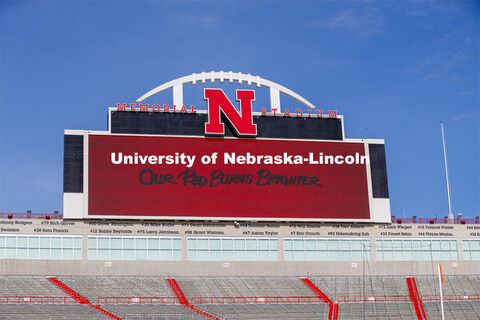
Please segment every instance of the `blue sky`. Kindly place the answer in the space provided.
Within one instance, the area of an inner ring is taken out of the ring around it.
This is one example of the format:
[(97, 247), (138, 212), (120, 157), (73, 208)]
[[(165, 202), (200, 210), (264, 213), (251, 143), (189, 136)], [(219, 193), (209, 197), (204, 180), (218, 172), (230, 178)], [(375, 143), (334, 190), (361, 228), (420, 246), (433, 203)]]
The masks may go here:
[[(479, 1), (118, 1), (2, 1), (0, 5), (1, 35), (0, 98), (0, 212), (45, 212), (62, 211), (63, 169), (63, 129), (106, 130), (107, 108), (118, 102), (131, 102), (154, 87), (179, 77), (202, 71), (220, 70), (250, 73), (280, 84), (296, 92), (323, 110), (334, 109), (344, 115), (346, 138), (383, 138), (386, 142), (387, 167), (392, 213), (402, 217), (404, 209), (407, 216), (442, 217), (448, 212), (440, 122), (444, 119), (445, 125), (453, 210), (471, 218), (480, 215), (479, 128)], [(185, 88), (186, 103), (200, 106), (204, 103), (201, 97), (195, 98), (196, 88)], [(159, 96), (163, 103), (172, 96)], [(282, 105), (294, 102), (282, 99)]]

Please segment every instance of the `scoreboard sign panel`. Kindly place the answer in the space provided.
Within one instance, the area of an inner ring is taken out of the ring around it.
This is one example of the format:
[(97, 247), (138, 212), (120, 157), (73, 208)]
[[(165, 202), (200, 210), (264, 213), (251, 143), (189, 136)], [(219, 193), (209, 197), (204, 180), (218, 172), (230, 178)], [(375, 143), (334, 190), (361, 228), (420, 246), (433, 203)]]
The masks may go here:
[(99, 217), (117, 217), (128, 218), (151, 217), (157, 219), (218, 219), (285, 220), (306, 219), (310, 220), (333, 219), (370, 220), (369, 195), (367, 177), (369, 162), (366, 152), (368, 145), (362, 142), (338, 142), (220, 138), (113, 135), (89, 134), (88, 139), (87, 178), (87, 216), (92, 218)]
[[(391, 219), (384, 143), (384, 139), (345, 139), (343, 119), (334, 108), (323, 111), (295, 92), (276, 83), (250, 74), (212, 71), (192, 74), (165, 83), (149, 91), (133, 102), (117, 102), (115, 107), (108, 108), (108, 131), (65, 130), (64, 145), (64, 218), (69, 219), (196, 220), (350, 222), (389, 223)], [(203, 87), (203, 97), (189, 101), (187, 106), (183, 100), (183, 85), (211, 85), (215, 82), (238, 85), (235, 94), (226, 94), (223, 89)], [(172, 89), (172, 101), (148, 100), (158, 93)], [(271, 103), (264, 106), (265, 97), (252, 86), (268, 88)], [(280, 95), (285, 95), (294, 100), (293, 104), (281, 106)], [(251, 87), (246, 90), (243, 83)]]

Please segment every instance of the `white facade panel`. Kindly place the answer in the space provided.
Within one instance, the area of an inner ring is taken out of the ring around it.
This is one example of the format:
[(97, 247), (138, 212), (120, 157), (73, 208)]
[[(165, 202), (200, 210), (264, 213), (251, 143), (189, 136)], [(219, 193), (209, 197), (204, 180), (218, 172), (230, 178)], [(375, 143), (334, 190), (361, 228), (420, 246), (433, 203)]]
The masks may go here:
[(373, 222), (378, 223), (391, 223), (390, 198), (373, 198), (371, 202), (372, 206), (371, 211), (371, 218)]
[(84, 207), (84, 197), (83, 193), (63, 193), (63, 210), (65, 219), (83, 219)]

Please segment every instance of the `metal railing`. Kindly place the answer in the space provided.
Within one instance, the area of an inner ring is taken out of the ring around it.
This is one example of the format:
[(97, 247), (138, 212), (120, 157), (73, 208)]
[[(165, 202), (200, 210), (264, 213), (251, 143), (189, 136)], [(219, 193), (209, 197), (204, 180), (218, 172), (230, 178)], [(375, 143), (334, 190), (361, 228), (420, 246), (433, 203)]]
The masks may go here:
[(63, 213), (28, 213), (30, 212), (24, 213), (1, 213), (0, 211), (0, 219), (53, 219), (63, 219)]
[(74, 298), (70, 297), (53, 297), (33, 296), (0, 296), (0, 303), (13, 303), (17, 304), (22, 303), (30, 303), (51, 304), (75, 304), (78, 302)]
[[(300, 297), (194, 297), (190, 299), (191, 304), (288, 304), (299, 303), (303, 304), (310, 303), (323, 303), (323, 300), (318, 297), (298, 296)], [(180, 304), (179, 300), (175, 297), (98, 297), (98, 304)]]
[[(443, 300), (450, 301), (472, 300), (480, 300), (480, 294), (466, 294), (464, 295), (443, 295)], [(423, 301), (439, 301), (440, 299), (440, 295), (426, 295), (421, 297)]]
[[(337, 296), (337, 303), (348, 303), (371, 302), (411, 302), (412, 300), (410, 296), (404, 295), (399, 296)], [(462, 295), (443, 295), (443, 299), (449, 301), (475, 300), (480, 300), (480, 294), (464, 294)], [(419, 300), (426, 301), (440, 301), (440, 295), (422, 295)]]
[(303, 297), (192, 297), (191, 300), (192, 304), (277, 304), (300, 303), (322, 303), (324, 302), (321, 298), (317, 297), (301, 296)]
[(340, 296), (338, 297), (337, 298), (337, 302), (340, 303), (346, 303), (367, 302), (410, 302), (411, 300), (410, 296)]
[(392, 216), (391, 221), (394, 224), (480, 224), (480, 218), (467, 219), (457, 218), (453, 219), (443, 218), (401, 218)]
[[(456, 218), (452, 219), (444, 218), (403, 218), (392, 216), (391, 221), (394, 224), (480, 224), (480, 217), (472, 218), (468, 219)], [(63, 213), (29, 213), (31, 212), (23, 213), (0, 213), (0, 219), (63, 219)]]
[(175, 297), (98, 297), (98, 304), (180, 304), (179, 300)]

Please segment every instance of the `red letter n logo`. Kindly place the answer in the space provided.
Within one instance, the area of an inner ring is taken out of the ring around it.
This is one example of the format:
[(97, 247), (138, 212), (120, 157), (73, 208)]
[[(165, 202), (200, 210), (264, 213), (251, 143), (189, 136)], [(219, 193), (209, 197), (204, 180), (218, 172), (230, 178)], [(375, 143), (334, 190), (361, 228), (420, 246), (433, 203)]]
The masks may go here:
[(252, 107), (252, 103), (255, 99), (255, 92), (252, 90), (237, 90), (236, 95), (237, 101), (240, 101), (240, 112), (238, 112), (221, 89), (204, 89), (204, 97), (207, 101), (208, 105), (208, 121), (205, 125), (205, 135), (225, 135), (225, 130), (224, 123), (221, 122), (221, 110), (226, 118), (239, 136), (257, 136), (257, 128), (255, 124), (253, 124)]

